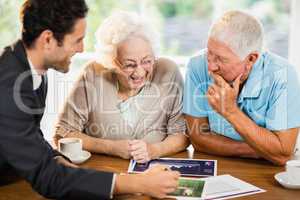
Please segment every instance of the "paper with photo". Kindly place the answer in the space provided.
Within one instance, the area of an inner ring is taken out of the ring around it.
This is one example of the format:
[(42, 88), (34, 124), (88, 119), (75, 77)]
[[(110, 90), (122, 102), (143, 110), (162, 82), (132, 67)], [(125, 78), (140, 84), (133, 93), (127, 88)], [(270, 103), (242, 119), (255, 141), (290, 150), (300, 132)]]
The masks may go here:
[(202, 177), (216, 176), (217, 174), (217, 161), (215, 160), (193, 159), (187, 159), (162, 158), (158, 159), (155, 159), (143, 164), (137, 163), (136, 161), (132, 160), (130, 162), (128, 170), (129, 173), (140, 173), (146, 170), (153, 165), (158, 164), (160, 164), (168, 166), (171, 170), (175, 170), (180, 172), (181, 176)]
[(168, 195), (170, 196), (167, 197), (172, 198), (190, 200), (196, 200), (200, 199), (202, 195), (205, 182), (205, 181), (202, 180), (198, 178), (199, 179), (193, 178), (187, 178), (181, 177), (179, 180), (179, 185), (176, 191)]

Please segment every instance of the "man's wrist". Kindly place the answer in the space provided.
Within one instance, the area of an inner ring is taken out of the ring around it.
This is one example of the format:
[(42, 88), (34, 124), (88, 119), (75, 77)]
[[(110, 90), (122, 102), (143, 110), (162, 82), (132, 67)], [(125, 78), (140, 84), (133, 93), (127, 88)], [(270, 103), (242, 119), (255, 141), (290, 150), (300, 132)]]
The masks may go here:
[(225, 113), (224, 118), (226, 119), (230, 122), (234, 121), (235, 120), (237, 115), (239, 115), (240, 111), (239, 107), (237, 106), (236, 106), (232, 109), (231, 110), (231, 111)]
[(146, 182), (147, 179), (144, 174), (118, 174), (117, 176), (116, 174), (116, 179), (114, 191), (114, 194), (136, 193), (140, 193), (145, 194), (147, 186), (145, 182)]
[(135, 180), (136, 184), (136, 191), (139, 193), (145, 194), (147, 193), (146, 188), (147, 190), (147, 178), (145, 176), (147, 175), (143, 174), (136, 174), (136, 177), (133, 177), (137, 180)]

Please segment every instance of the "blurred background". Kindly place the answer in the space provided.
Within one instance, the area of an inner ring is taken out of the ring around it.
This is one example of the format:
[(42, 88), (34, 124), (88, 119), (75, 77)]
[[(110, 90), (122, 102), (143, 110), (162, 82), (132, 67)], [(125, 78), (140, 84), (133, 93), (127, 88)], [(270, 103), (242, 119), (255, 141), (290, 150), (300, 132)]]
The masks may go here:
[[(296, 0), (86, 0), (90, 10), (87, 18), (88, 24), (87, 34), (85, 40), (85, 53), (79, 54), (74, 57), (71, 69), (68, 74), (62, 74), (52, 71), (48, 71), (49, 85), (49, 89), (46, 112), (42, 124), (45, 136), (47, 140), (51, 140), (53, 134), (55, 121), (64, 101), (68, 94), (74, 81), (86, 62), (96, 56), (93, 52), (95, 43), (94, 33), (105, 17), (109, 16), (113, 11), (122, 10), (134, 11), (147, 17), (160, 35), (161, 55), (170, 57), (180, 65), (183, 75), (185, 70), (184, 66), (189, 57), (199, 50), (206, 47), (208, 29), (212, 21), (219, 16), (225, 11), (231, 9), (239, 9), (247, 11), (258, 17), (263, 23), (265, 30), (265, 48), (282, 56), (289, 59), (295, 64), (300, 64), (299, 59), (296, 52), (299, 48), (300, 42), (297, 36), (300, 32), (298, 27), (300, 19), (299, 13), (300, 9), (300, 3)], [(23, 1), (17, 0), (0, 0), (0, 48), (10, 44), (20, 37), (19, 9)]]
[[(129, 10), (137, 12), (147, 17), (152, 23), (161, 36), (161, 53), (164, 55), (175, 56), (189, 56), (206, 45), (207, 33), (212, 20), (222, 14), (225, 10), (232, 9), (243, 9), (255, 15), (263, 22), (266, 34), (266, 47), (279, 55), (286, 57), (288, 56), (289, 22), (291, 0), (196, 0), (103, 0), (86, 0), (89, 6), (90, 10), (87, 20), (88, 24), (87, 35), (85, 39), (85, 48), (86, 52), (93, 52), (95, 41), (94, 34), (102, 20), (116, 10)], [(0, 24), (0, 48), (10, 43), (14, 40), (19, 37), (20, 30), (19, 15), (18, 11), (23, 1), (17, 0), (0, 0), (1, 11)]]

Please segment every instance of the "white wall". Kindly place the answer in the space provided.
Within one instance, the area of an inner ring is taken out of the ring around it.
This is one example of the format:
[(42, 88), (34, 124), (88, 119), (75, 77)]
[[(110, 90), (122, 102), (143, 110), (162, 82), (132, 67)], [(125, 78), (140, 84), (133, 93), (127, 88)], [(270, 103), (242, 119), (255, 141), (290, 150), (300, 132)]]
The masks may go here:
[[(289, 60), (293, 65), (297, 67), (299, 73), (298, 74), (299, 76), (300, 72), (300, 58), (299, 54), (300, 48), (300, 36), (299, 38), (300, 32), (300, 1), (298, 0), (292, 0), (291, 4), (291, 8), (290, 27), (290, 32), (289, 51)], [(298, 143), (296, 147), (296, 148), (300, 149), (300, 137), (298, 137)], [(296, 154), (299, 156), (300, 156), (300, 150), (298, 150)], [(300, 118), (300, 114), (299, 112), (299, 116)]]
[[(84, 65), (76, 66), (75, 67), (73, 63), (70, 68), (70, 71), (66, 74), (61, 73), (50, 69), (47, 73), (48, 81), (48, 92), (47, 96), (45, 112), (43, 118), (41, 122), (41, 128), (43, 132), (44, 136), (46, 140), (51, 141), (53, 137), (54, 133), (54, 127), (59, 113), (62, 108), (65, 101), (71, 90), (71, 89), (79, 75)], [(79, 56), (75, 55), (74, 60), (82, 60), (86, 61), (88, 59), (83, 59)]]

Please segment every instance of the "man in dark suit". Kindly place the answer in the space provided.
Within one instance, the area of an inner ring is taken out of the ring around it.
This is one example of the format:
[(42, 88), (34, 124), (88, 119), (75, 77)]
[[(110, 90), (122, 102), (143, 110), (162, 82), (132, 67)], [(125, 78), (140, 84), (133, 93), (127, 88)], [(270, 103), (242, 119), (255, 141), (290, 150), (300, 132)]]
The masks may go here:
[(22, 39), (4, 49), (0, 55), (0, 178), (12, 168), (16, 173), (27, 180), (37, 192), (48, 198), (79, 199), (97, 199), (110, 198), (112, 194), (129, 193), (142, 193), (157, 197), (163, 197), (176, 189), (179, 177), (178, 173), (164, 170), (164, 166), (157, 166), (140, 175), (122, 175), (78, 168), (70, 162), (61, 154), (53, 149), (44, 139), (40, 127), (40, 122), (44, 112), (45, 102), (47, 91), (46, 71), (50, 68), (63, 72), (68, 72), (71, 57), (75, 54), (83, 51), (83, 39), (85, 34), (86, 24), (85, 18), (88, 10), (85, 0), (26, 0), (21, 10), (22, 28)]

